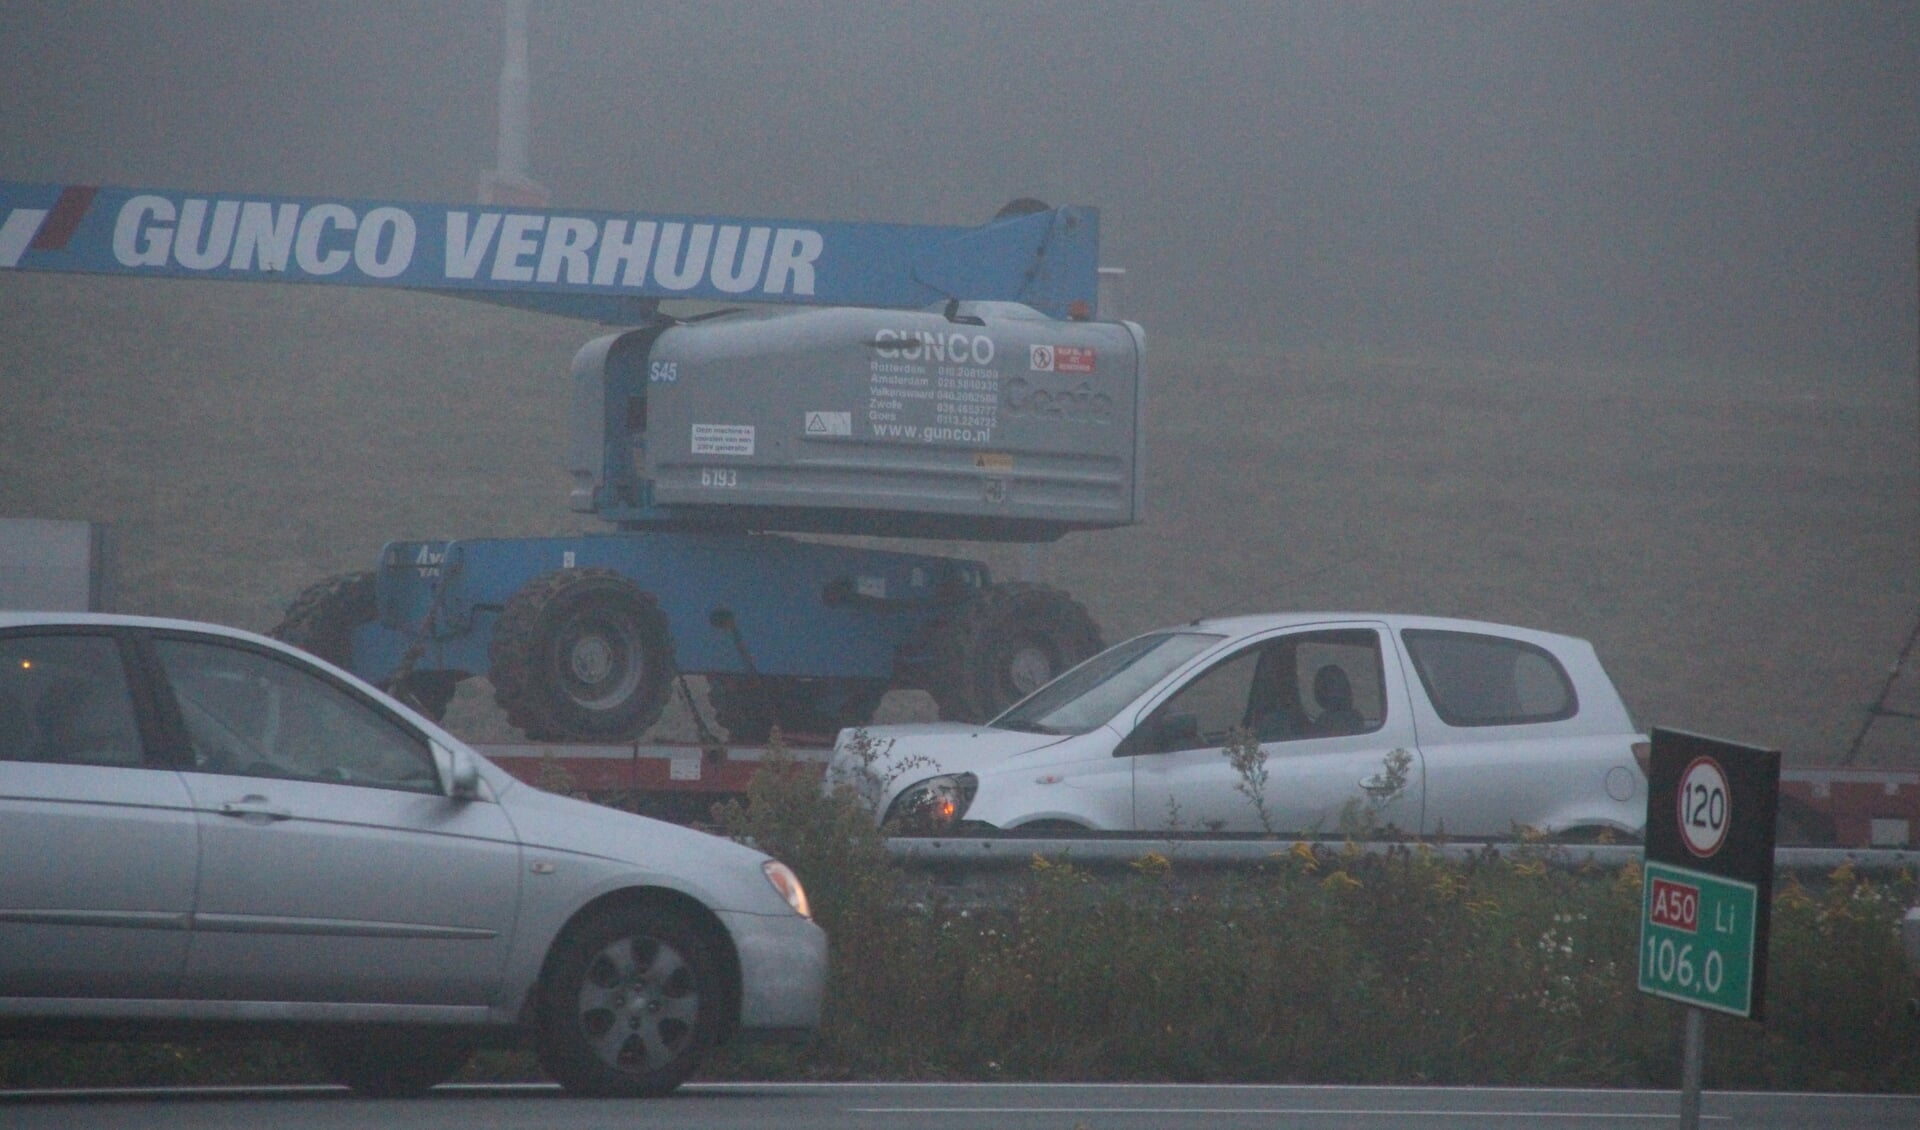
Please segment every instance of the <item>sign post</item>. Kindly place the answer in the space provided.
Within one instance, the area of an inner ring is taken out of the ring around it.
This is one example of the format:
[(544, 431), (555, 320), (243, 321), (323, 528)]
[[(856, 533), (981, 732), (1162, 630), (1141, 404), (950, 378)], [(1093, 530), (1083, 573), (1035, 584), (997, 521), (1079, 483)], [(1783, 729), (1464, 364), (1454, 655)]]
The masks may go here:
[(1681, 1126), (1690, 1130), (1698, 1128), (1704, 1037), (1703, 1009), (1755, 1020), (1763, 1019), (1780, 754), (1772, 751), (1657, 727), (1652, 733), (1638, 986), (1640, 991), (1688, 1005), (1682, 1068)]

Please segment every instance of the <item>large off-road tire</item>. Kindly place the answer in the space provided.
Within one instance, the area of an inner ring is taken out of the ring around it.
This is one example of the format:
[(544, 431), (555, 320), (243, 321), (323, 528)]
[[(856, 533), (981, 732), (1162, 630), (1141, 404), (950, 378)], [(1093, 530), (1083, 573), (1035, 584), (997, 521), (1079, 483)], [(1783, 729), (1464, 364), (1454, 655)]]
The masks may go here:
[(420, 1095), (457, 1074), (471, 1056), (472, 1044), (458, 1035), (422, 1029), (379, 1029), (351, 1029), (315, 1037), (310, 1044), (331, 1077), (363, 1096), (375, 1098), (402, 1098)]
[(654, 1096), (670, 1092), (694, 1072), (719, 1039), (731, 998), (720, 958), (709, 938), (681, 914), (663, 907), (618, 907), (593, 915), (568, 928), (549, 955), (540, 985), (537, 1045), (542, 1065), (566, 1090), (585, 1095), (616, 1097)]
[(533, 739), (628, 740), (658, 720), (668, 700), (674, 666), (668, 624), (653, 596), (619, 574), (604, 568), (558, 570), (536, 578), (508, 600), (496, 625), (490, 648), (490, 675), (498, 704), (505, 710), (508, 721)]
[(351, 636), (356, 627), (373, 620), (376, 614), (376, 575), (369, 570), (332, 576), (306, 587), (290, 604), (282, 620), (267, 634), (341, 667), (350, 668), (352, 659)]
[(934, 700), (943, 719), (970, 722), (986, 721), (1069, 667), (1098, 652), (1103, 646), (1099, 629), (1082, 605), (1051, 586), (1022, 582), (992, 584), (950, 617), (936, 623), (929, 632), (919, 679)]
[[(360, 625), (371, 622), (377, 614), (376, 574), (369, 570), (336, 575), (311, 585), (295, 598), (282, 620), (268, 634), (345, 669), (352, 669), (352, 634)], [(442, 719), (462, 677), (459, 672), (438, 670), (411, 673), (388, 688), (395, 696), (434, 721)]]
[(869, 723), (888, 687), (886, 681), (843, 678), (758, 677), (747, 675), (712, 675), (708, 677), (709, 699), (715, 718), (735, 743), (752, 744), (764, 743), (776, 723), (787, 740), (799, 735), (831, 738), (842, 728)]
[(392, 694), (423, 715), (437, 722), (443, 719), (447, 709), (456, 693), (461, 677), (457, 672), (445, 670), (416, 672), (397, 682), (391, 690)]

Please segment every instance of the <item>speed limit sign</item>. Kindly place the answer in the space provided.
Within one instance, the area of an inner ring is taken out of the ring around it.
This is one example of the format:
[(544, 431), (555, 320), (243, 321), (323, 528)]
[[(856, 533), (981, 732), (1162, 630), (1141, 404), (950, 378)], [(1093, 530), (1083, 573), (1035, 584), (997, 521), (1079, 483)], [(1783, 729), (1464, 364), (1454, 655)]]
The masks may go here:
[(1717, 761), (1709, 756), (1700, 756), (1691, 761), (1683, 772), (1677, 792), (1677, 819), (1683, 842), (1693, 856), (1704, 859), (1714, 856), (1725, 843), (1731, 820), (1731, 797), (1726, 774)]
[(1779, 753), (1672, 730), (1654, 729), (1650, 759), (1639, 983), (1641, 991), (1692, 1005), (1756, 1019), (1762, 1015), (1769, 929)]

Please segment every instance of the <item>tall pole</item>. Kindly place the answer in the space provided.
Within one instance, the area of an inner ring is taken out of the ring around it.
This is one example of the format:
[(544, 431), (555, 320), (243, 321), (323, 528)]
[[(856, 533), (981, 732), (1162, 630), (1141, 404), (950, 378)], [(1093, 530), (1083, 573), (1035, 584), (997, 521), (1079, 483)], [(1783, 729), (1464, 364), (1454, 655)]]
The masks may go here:
[(530, 178), (529, 139), (529, 115), (530, 85), (528, 65), (528, 0), (505, 0), (505, 15), (503, 65), (499, 81), (497, 170), (503, 177), (525, 180)]
[(543, 208), (549, 201), (548, 191), (532, 178), (530, 154), (530, 75), (528, 42), (529, 0), (504, 0), (503, 60), (498, 89), (498, 134), (496, 168), (481, 175), (479, 190), (480, 203)]

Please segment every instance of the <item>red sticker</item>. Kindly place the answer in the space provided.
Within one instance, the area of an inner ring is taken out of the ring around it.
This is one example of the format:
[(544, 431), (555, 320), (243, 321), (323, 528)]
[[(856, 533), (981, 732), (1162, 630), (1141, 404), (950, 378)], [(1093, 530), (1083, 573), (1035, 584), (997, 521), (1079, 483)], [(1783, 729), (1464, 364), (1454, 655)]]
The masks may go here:
[(1054, 371), (1062, 373), (1092, 374), (1095, 370), (1095, 349), (1088, 347), (1055, 346), (1053, 351), (1054, 357)]

